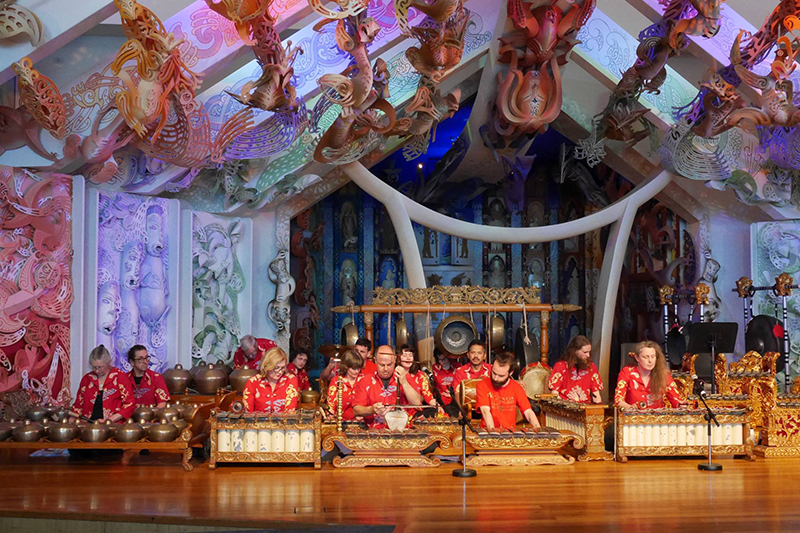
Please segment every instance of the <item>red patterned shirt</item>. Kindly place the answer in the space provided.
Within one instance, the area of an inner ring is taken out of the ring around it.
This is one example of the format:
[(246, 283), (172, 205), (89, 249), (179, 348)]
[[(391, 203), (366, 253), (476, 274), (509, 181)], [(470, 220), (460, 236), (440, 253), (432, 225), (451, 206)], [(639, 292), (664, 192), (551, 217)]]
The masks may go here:
[(617, 406), (623, 401), (638, 408), (663, 408), (665, 398), (672, 407), (678, 407), (683, 400), (671, 375), (667, 374), (667, 385), (663, 397), (659, 398), (654, 398), (651, 393), (650, 386), (651, 382), (645, 385), (639, 372), (637, 365), (630, 365), (622, 368), (619, 375), (615, 395), (614, 402)]
[(366, 379), (363, 373), (360, 372), (354, 383), (350, 384), (347, 380), (343, 380), (341, 376), (335, 376), (328, 387), (327, 398), (326, 400), (331, 413), (337, 413), (337, 393), (339, 380), (342, 380), (342, 420), (353, 420), (355, 416), (353, 409), (356, 387), (361, 380)]
[(592, 403), (592, 393), (602, 391), (604, 387), (599, 375), (598, 369), (592, 361), (587, 368), (581, 371), (575, 367), (569, 369), (565, 361), (559, 361), (554, 365), (549, 384), (550, 390), (562, 399), (585, 404)]
[(298, 370), (294, 363), (290, 363), (287, 367), (287, 372), (293, 374), (297, 377), (300, 391), (308, 390), (312, 388), (308, 374), (305, 368), (301, 370)]
[(257, 345), (256, 355), (251, 359), (247, 358), (241, 348), (238, 348), (234, 355), (233, 364), (234, 369), (238, 369), (247, 364), (252, 369), (257, 369), (260, 362), (265, 352), (271, 348), (278, 346), (275, 342), (268, 339), (261, 338), (256, 339)]
[[(495, 428), (505, 428), (513, 431), (516, 427), (516, 416), (517, 408), (523, 413), (532, 408), (523, 387), (512, 379), (499, 389), (494, 386), (491, 379), (487, 377), (476, 384), (476, 406), (479, 411), (482, 406), (489, 406)], [(483, 419), (481, 424), (485, 427)]]
[(434, 363), (432, 371), (433, 371), (436, 387), (440, 392), (445, 405), (449, 405), (452, 401), (452, 398), (450, 394), (449, 387), (452, 386), (455, 388), (454, 381), (454, 375), (455, 371), (452, 365), (446, 370), (440, 363)]
[[(103, 418), (107, 419), (115, 414), (119, 414), (125, 419), (130, 418), (135, 408), (134, 399), (130, 381), (126, 374), (116, 368), (112, 368), (105, 379), (102, 391), (103, 397)], [(77, 413), (88, 417), (92, 415), (93, 408), (97, 395), (100, 391), (98, 377), (91, 371), (85, 375), (80, 382), (73, 409)]]
[(377, 371), (377, 367), (375, 363), (372, 359), (365, 359), (363, 367), (361, 373), (365, 375), (374, 375)]
[[(394, 405), (398, 404), (398, 384), (394, 375), (390, 378), (386, 387), (384, 387), (381, 379), (375, 374), (371, 375), (367, 375), (357, 383), (355, 390), (355, 395), (353, 404), (359, 406), (372, 406), (377, 403), (381, 403), (384, 405)], [(373, 416), (365, 417), (365, 421), (373, 428), (385, 428), (386, 424), (383, 417), (374, 414)]]
[(290, 374), (284, 374), (278, 381), (273, 390), (268, 380), (260, 375), (256, 375), (248, 379), (243, 394), (243, 398), (247, 412), (272, 412), (277, 413), (291, 411), (297, 409), (299, 400), (299, 388), (297, 377)]
[(454, 389), (457, 389), (462, 380), (475, 379), (483, 377), (490, 377), (491, 367), (488, 363), (483, 362), (478, 371), (473, 371), (470, 363), (460, 366), (454, 373), (453, 385)]
[(136, 407), (144, 405), (149, 406), (170, 401), (170, 395), (167, 389), (166, 384), (161, 374), (151, 370), (147, 369), (138, 386), (134, 379), (133, 370), (127, 374), (130, 380)]

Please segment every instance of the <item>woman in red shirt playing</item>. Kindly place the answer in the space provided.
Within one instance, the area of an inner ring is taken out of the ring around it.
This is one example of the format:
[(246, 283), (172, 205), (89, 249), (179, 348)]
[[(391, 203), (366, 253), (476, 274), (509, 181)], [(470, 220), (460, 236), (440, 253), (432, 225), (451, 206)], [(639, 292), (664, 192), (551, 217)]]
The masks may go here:
[[(421, 369), (421, 365), (417, 360), (416, 351), (410, 344), (405, 344), (400, 347), (398, 357), (398, 362), (395, 372), (399, 383), (403, 373), (405, 373), (407, 382), (421, 397), (423, 404), (433, 406), (437, 405), (431, 390), (429, 377)], [(399, 401), (400, 404), (409, 404), (401, 387)], [(408, 412), (409, 416), (413, 416), (414, 412)]]
[(295, 353), (291, 363), (290, 362), (287, 368), (287, 372), (295, 375), (298, 379), (299, 389), (301, 392), (312, 388), (308, 374), (309, 363), (309, 358), (307, 353), (303, 351), (299, 351)]
[(247, 412), (270, 412), (277, 413), (291, 411), (297, 409), (299, 398), (299, 387), (297, 377), (286, 373), (288, 359), (286, 354), (281, 348), (275, 347), (266, 351), (261, 361), (259, 373), (248, 380), (243, 393), (243, 400)]
[(361, 371), (365, 362), (357, 353), (352, 350), (348, 350), (343, 354), (339, 368), (339, 375), (335, 376), (331, 382), (328, 389), (326, 401), (331, 414), (335, 418), (337, 411), (339, 383), (341, 380), (342, 400), (342, 419), (347, 421), (356, 419), (353, 410), (356, 384), (365, 376)]
[(111, 355), (103, 345), (99, 345), (90, 352), (89, 358), (90, 372), (83, 376), (79, 386), (71, 413), (72, 417), (85, 417), (94, 420), (120, 422), (132, 416), (135, 406), (133, 393), (130, 380), (121, 370), (113, 367)]
[(603, 403), (599, 392), (603, 390), (603, 385), (597, 367), (591, 360), (591, 341), (583, 335), (578, 335), (570, 341), (561, 359), (554, 365), (549, 384), (551, 392), (558, 395), (560, 399), (586, 404), (593, 403)]
[(623, 408), (646, 409), (663, 408), (665, 398), (672, 408), (687, 403), (681, 396), (668, 369), (665, 357), (658, 343), (651, 341), (643, 341), (637, 345), (634, 357), (637, 364), (624, 367), (620, 372), (615, 393), (615, 406)]

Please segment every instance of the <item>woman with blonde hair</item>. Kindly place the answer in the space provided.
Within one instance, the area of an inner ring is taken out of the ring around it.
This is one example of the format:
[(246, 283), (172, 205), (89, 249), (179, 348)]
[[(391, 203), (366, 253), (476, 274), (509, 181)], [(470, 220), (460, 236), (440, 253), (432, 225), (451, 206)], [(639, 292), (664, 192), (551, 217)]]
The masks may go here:
[(280, 347), (274, 347), (267, 350), (260, 362), (259, 373), (248, 380), (243, 393), (243, 401), (248, 412), (268, 412), (277, 413), (295, 410), (299, 402), (299, 386), (297, 377), (286, 372), (288, 361), (286, 353)]
[(76, 417), (84, 417), (93, 420), (119, 422), (131, 417), (135, 407), (134, 396), (131, 382), (127, 375), (113, 366), (111, 355), (105, 346), (101, 344), (92, 350), (89, 355), (89, 365), (92, 370), (81, 379), (71, 414)]
[(625, 366), (620, 372), (615, 393), (615, 406), (625, 408), (653, 409), (665, 407), (665, 399), (673, 408), (686, 403), (680, 394), (668, 369), (665, 357), (659, 344), (653, 341), (642, 341), (637, 345), (634, 356), (635, 365)]

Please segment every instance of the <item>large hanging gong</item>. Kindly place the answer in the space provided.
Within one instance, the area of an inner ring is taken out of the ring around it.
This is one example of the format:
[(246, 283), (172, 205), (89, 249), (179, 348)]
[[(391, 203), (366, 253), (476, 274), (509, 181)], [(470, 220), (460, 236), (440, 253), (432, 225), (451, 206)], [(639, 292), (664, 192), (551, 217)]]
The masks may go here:
[(404, 318), (401, 318), (396, 321), (394, 325), (395, 331), (395, 345), (399, 351), (399, 347), (405, 344), (411, 344), (410, 337), (408, 330), (407, 324)]
[(525, 329), (521, 326), (516, 330), (514, 349), (515, 357), (520, 371), (529, 364), (540, 361), (539, 342), (535, 335), (529, 333), (530, 344), (524, 343), (525, 333)]
[(783, 337), (780, 335), (776, 335), (776, 326), (779, 326), (782, 332), (783, 322), (772, 316), (763, 314), (756, 316), (748, 323), (745, 334), (745, 351), (757, 351), (762, 356), (768, 352), (777, 352), (781, 354), (777, 361), (776, 368), (777, 373), (783, 371), (785, 364)]
[(459, 315), (451, 315), (440, 322), (435, 332), (434, 339), (437, 347), (441, 351), (455, 355), (462, 355), (466, 354), (470, 343), (477, 338), (477, 330), (474, 324), (468, 319)]
[(490, 322), (490, 331), (487, 337), (493, 351), (502, 349), (505, 345), (505, 321), (503, 317), (499, 315), (494, 315)]
[(340, 337), (340, 343), (350, 348), (354, 348), (359, 336), (358, 327), (353, 323), (351, 322), (344, 325), (341, 330)]

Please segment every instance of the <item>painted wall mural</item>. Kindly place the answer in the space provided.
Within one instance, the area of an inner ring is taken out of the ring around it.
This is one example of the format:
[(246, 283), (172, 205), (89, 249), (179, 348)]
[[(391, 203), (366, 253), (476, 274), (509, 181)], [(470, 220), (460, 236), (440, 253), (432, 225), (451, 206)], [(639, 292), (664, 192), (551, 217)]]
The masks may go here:
[(192, 361), (194, 365), (204, 362), (215, 363), (219, 360), (229, 364), (242, 336), (238, 301), (247, 284), (239, 257), (239, 246), (244, 236), (245, 222), (238, 218), (225, 218), (203, 213), (192, 213), (192, 311)]
[(99, 194), (98, 222), (97, 303), (96, 344), (104, 344), (112, 353), (117, 368), (130, 369), (126, 351), (134, 344), (144, 344), (151, 356), (150, 367), (160, 373), (167, 368), (167, 356), (166, 343), (169, 287), (167, 278), (170, 237), (167, 228), (168, 201), (164, 199), (144, 197), (123, 193), (103, 193)]
[(48, 173), (35, 174), (25, 170), (0, 167), (0, 393), (28, 390), (32, 401), (66, 403), (70, 400), (70, 306), (73, 300), (72, 265), (72, 177), (60, 174)]
[[(771, 286), (775, 284), (775, 278), (782, 273), (787, 273), (793, 277), (796, 284), (800, 276), (800, 220), (789, 220), (785, 221), (753, 224), (753, 237), (751, 241), (752, 278), (755, 286)], [(788, 328), (790, 341), (790, 358), (792, 373), (796, 372), (797, 365), (800, 360), (800, 292), (796, 288), (788, 300)], [(757, 292), (754, 313), (780, 317), (780, 299), (774, 295), (772, 291)]]

